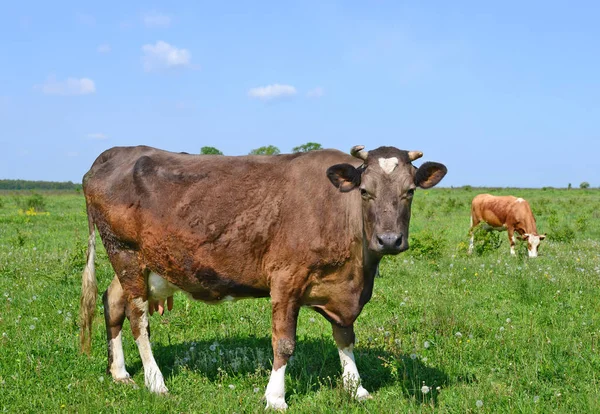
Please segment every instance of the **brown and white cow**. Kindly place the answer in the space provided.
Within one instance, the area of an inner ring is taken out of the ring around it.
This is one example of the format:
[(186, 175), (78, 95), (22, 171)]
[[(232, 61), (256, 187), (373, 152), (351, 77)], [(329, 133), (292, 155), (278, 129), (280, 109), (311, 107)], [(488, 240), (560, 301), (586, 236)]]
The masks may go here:
[(515, 255), (515, 231), (519, 234), (523, 240), (526, 240), (528, 244), (528, 253), (529, 257), (537, 257), (539, 242), (545, 238), (545, 234), (539, 235), (536, 226), (536, 222), (528, 202), (522, 198), (518, 198), (513, 196), (495, 196), (488, 194), (479, 194), (472, 200), (471, 215), (471, 220), (469, 253), (473, 253), (474, 229), (480, 222), (486, 223), (487, 230), (496, 230), (500, 231), (507, 230), (510, 244), (510, 251), (511, 255)]
[(344, 385), (358, 399), (368, 398), (369, 394), (361, 385), (353, 354), (355, 338), (353, 324), (372, 294), (375, 273), (382, 256), (399, 253), (407, 249), (412, 198), (416, 187), (431, 188), (446, 175), (446, 166), (428, 161), (417, 168), (411, 164), (423, 153), (383, 147), (367, 152), (360, 146), (351, 149), (354, 157), (336, 150), (325, 150), (274, 156), (247, 156), (237, 157), (176, 154), (144, 146), (112, 148), (101, 154), (83, 179), (90, 233), (87, 264), (82, 280), (81, 315), (81, 349), (89, 352), (97, 289), (94, 267), (96, 227), (99, 232), (116, 275), (103, 297), (108, 345), (108, 370), (115, 381), (132, 382), (125, 366), (121, 337), (122, 324), (127, 316), (142, 359), (146, 386), (154, 393), (167, 393), (167, 387), (150, 349), (148, 321), (149, 305), (170, 296), (179, 289), (195, 299), (209, 303), (251, 297), (272, 297), (272, 344), (274, 355), (272, 372), (265, 395), (268, 408), (286, 409), (284, 377), (287, 362), (294, 351), (297, 319), (300, 306), (311, 307), (330, 321), (342, 364)]

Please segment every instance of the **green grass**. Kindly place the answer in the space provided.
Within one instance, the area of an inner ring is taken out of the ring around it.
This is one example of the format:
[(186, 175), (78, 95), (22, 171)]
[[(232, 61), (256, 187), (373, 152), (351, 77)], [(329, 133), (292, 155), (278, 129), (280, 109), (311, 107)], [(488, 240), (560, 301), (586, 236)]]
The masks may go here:
[[(410, 235), (415, 249), (383, 261), (373, 297), (355, 324), (358, 341), (354, 352), (363, 383), (375, 398), (361, 403), (353, 401), (341, 388), (339, 361), (328, 322), (311, 310), (301, 311), (295, 357), (289, 365), (286, 382), (289, 412), (489, 412), (599, 412), (600, 339), (600, 190), (484, 190), (496, 194), (513, 194), (528, 199), (536, 215), (539, 231), (548, 233), (537, 259), (527, 259), (524, 245), (518, 245), (518, 256), (510, 257), (506, 233), (500, 233), (500, 246), (489, 242), (479, 255), (467, 256), (470, 199), (483, 189), (456, 189), (418, 190), (414, 201)], [(174, 310), (162, 317), (156, 314), (151, 318), (152, 340), (155, 355), (171, 393), (165, 397), (152, 396), (143, 386), (143, 373), (137, 349), (126, 324), (124, 338), (127, 367), (140, 388), (113, 383), (106, 373), (106, 345), (101, 306), (99, 301), (90, 358), (78, 353), (78, 307), (81, 272), (85, 263), (87, 224), (82, 195), (42, 193), (45, 212), (36, 215), (18, 214), (30, 193), (0, 193), (0, 410), (11, 412), (264, 412), (262, 396), (269, 377), (272, 355), (270, 344), (270, 302), (264, 298), (214, 306), (191, 302), (184, 295), (176, 295)], [(105, 289), (113, 275), (103, 248), (98, 249), (97, 272), (101, 291)], [(431, 389), (424, 395), (423, 384)]]

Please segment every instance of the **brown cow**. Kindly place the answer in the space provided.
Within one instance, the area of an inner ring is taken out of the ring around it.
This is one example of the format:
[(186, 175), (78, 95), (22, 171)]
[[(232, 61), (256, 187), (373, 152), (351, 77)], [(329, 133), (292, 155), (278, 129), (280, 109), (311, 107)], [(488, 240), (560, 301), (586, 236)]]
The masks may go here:
[(342, 364), (344, 385), (358, 399), (368, 398), (369, 394), (361, 385), (353, 354), (355, 338), (353, 324), (372, 294), (375, 273), (382, 256), (400, 253), (408, 248), (408, 232), (412, 198), (416, 187), (429, 188), (437, 184), (447, 172), (443, 164), (427, 162), (417, 168), (410, 163), (423, 154), (384, 146), (367, 153), (362, 146), (352, 148), (353, 157), (336, 150), (325, 150), (286, 155), (229, 157), (175, 154), (144, 146), (109, 149), (99, 156), (83, 179), (90, 232), (87, 265), (82, 278), (81, 316), (81, 342), (83, 351), (89, 351), (97, 291), (94, 268), (95, 232), (97, 227), (116, 275), (103, 297), (108, 345), (108, 370), (115, 381), (132, 382), (125, 366), (121, 337), (122, 324), (127, 316), (141, 356), (147, 386), (153, 393), (167, 393), (167, 388), (149, 346), (148, 304), (165, 299), (180, 289), (196, 300), (213, 303), (248, 297), (271, 297), (273, 368), (265, 395), (268, 408), (286, 409), (284, 378), (286, 364), (294, 351), (297, 317), (301, 306), (311, 307), (330, 321)]
[(515, 255), (515, 237), (514, 232), (518, 233), (522, 239), (527, 241), (529, 257), (537, 257), (539, 242), (546, 237), (545, 234), (540, 235), (537, 233), (536, 222), (528, 202), (522, 198), (518, 198), (513, 196), (495, 196), (488, 194), (479, 194), (472, 200), (471, 219), (469, 254), (473, 252), (474, 228), (481, 222), (485, 222), (487, 230), (496, 230), (500, 231), (507, 230), (510, 244), (510, 251), (511, 255)]

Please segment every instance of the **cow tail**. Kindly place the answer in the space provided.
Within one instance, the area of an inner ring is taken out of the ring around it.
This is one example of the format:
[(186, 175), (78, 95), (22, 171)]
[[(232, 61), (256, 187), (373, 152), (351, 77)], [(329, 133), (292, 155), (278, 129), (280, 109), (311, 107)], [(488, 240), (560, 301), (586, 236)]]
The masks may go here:
[(95, 272), (95, 245), (96, 241), (95, 232), (95, 224), (89, 206), (87, 210), (89, 233), (87, 256), (86, 265), (82, 275), (82, 285), (80, 301), (80, 345), (82, 353), (90, 354), (91, 346), (92, 324), (95, 314), (98, 290)]

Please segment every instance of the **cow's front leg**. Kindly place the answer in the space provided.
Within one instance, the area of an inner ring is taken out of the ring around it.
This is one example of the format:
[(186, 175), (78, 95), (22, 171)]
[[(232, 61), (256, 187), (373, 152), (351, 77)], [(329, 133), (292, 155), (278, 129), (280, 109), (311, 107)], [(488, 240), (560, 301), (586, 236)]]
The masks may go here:
[(299, 309), (299, 305), (297, 301), (287, 298), (277, 299), (273, 296), (272, 309), (272, 344), (274, 356), (271, 376), (265, 392), (266, 408), (269, 409), (283, 410), (287, 409), (287, 405), (285, 401), (285, 372), (288, 361), (294, 352), (297, 321)]
[(341, 327), (335, 324), (332, 324), (334, 338), (337, 345), (343, 372), (342, 373), (344, 388), (354, 396), (358, 401), (372, 398), (366, 389), (362, 387), (359, 373), (355, 361), (353, 351), (355, 336), (353, 325), (346, 327)]
[(132, 331), (135, 341), (138, 347), (144, 370), (145, 384), (150, 391), (157, 394), (164, 394), (169, 391), (165, 385), (163, 376), (156, 362), (152, 353), (149, 337), (148, 304), (147, 298), (137, 297), (129, 301), (130, 311), (129, 318)]
[(510, 246), (510, 254), (514, 256), (515, 254), (516, 256), (515, 247), (516, 241), (513, 228), (510, 227), (506, 230), (508, 231), (508, 235)]

